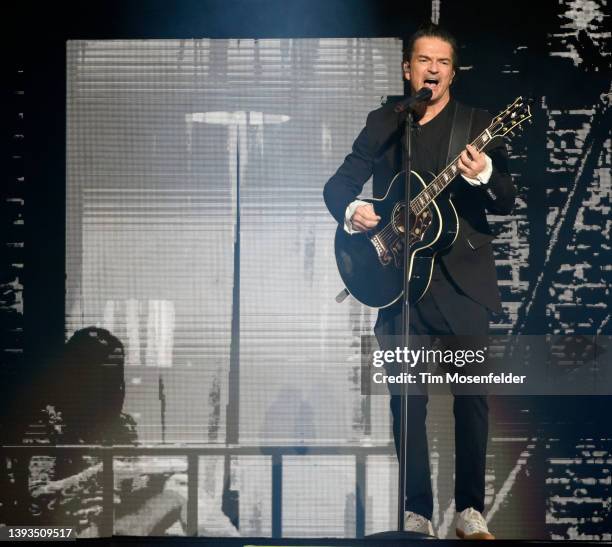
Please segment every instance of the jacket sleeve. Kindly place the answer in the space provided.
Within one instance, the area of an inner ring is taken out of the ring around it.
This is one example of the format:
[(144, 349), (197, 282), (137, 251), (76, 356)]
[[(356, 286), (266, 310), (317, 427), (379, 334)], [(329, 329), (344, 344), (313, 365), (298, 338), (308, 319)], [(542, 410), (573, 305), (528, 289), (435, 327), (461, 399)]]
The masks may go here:
[(364, 185), (372, 174), (374, 161), (373, 148), (368, 135), (367, 122), (353, 144), (351, 153), (347, 156), (342, 164), (325, 185), (323, 193), (325, 204), (334, 218), (340, 223), (344, 223), (344, 217), (347, 206), (360, 194)]
[[(509, 171), (508, 164), (508, 153), (505, 143), (500, 139), (496, 139), (484, 150), (491, 157), (493, 169), (492, 174), (487, 184), (479, 187), (479, 191), (484, 192), (486, 209), (491, 213), (501, 215), (505, 215), (510, 214), (513, 208), (517, 191)], [(474, 125), (477, 130), (475, 137), (489, 125), (492, 118), (486, 111), (476, 111), (475, 121)]]

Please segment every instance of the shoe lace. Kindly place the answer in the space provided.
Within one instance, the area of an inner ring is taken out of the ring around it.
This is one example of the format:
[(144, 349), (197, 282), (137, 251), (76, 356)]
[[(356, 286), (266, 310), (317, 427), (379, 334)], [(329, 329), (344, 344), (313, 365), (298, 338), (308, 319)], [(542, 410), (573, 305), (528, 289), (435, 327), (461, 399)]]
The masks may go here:
[(473, 508), (467, 508), (464, 513), (464, 521), (469, 528), (473, 531), (478, 532), (488, 532), (488, 528), (485, 520), (481, 513)]
[(425, 517), (417, 513), (410, 513), (407, 518), (408, 522), (413, 521), (418, 525), (426, 525), (428, 521)]

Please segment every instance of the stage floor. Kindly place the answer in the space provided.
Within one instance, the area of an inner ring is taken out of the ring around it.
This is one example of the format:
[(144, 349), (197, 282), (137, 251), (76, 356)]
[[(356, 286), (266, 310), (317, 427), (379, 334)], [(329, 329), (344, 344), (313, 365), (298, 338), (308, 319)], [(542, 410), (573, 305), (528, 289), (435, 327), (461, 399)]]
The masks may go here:
[[(164, 545), (173, 546), (178, 545), (185, 546), (189, 545), (205, 547), (263, 547), (268, 546), (273, 547), (337, 547), (341, 546), (348, 547), (403, 547), (413, 544), (417, 545), (428, 539), (399, 539), (391, 537), (382, 538), (376, 537), (357, 539), (320, 538), (280, 539), (258, 538), (211, 538), (199, 537), (195, 538), (177, 537), (114, 537), (83, 540), (77, 540), (76, 544), (102, 545), (106, 547), (123, 546)], [(499, 539), (496, 544), (514, 545), (518, 544), (559, 545), (560, 541), (544, 540), (507, 540)], [(572, 541), (572, 545), (611, 545), (612, 542), (596, 541)], [(434, 541), (455, 544), (456, 540), (447, 540), (436, 540)], [(75, 545), (75, 542), (59, 542), (68, 545)]]

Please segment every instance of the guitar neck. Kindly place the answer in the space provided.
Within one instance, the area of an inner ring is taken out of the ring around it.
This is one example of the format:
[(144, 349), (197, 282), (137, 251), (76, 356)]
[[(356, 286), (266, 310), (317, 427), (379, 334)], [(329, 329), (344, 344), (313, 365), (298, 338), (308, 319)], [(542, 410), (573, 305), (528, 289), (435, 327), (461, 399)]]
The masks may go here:
[[(459, 155), (453, 161), (432, 180), (428, 186), (424, 189), (415, 197), (411, 199), (410, 207), (413, 214), (418, 215), (424, 211), (429, 205), (453, 180), (459, 171), (458, 167)], [(487, 127), (471, 144), (480, 152), (493, 138)]]

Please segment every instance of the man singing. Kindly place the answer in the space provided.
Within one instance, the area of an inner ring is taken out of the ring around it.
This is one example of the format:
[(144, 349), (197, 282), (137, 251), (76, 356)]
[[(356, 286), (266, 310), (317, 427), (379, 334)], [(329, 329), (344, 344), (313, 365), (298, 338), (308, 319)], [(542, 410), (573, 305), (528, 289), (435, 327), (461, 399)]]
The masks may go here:
[[(468, 144), (461, 153), (458, 167), (461, 174), (451, 185), (452, 199), (459, 218), (458, 236), (453, 246), (436, 256), (430, 287), (424, 296), (410, 307), (410, 329), (411, 341), (419, 337), (424, 344), (433, 336), (453, 336), (458, 347), (488, 333), (489, 313), (502, 311), (491, 243), (492, 237), (485, 213), (509, 214), (513, 206), (516, 190), (508, 172), (506, 147), (499, 141), (484, 154)], [(457, 44), (452, 35), (436, 25), (430, 24), (416, 31), (409, 41), (403, 63), (404, 78), (409, 79), (412, 95), (425, 86), (433, 91), (430, 100), (415, 107), (411, 114), (416, 122), (412, 131), (412, 171), (440, 173), (447, 164), (451, 132), (459, 111), (470, 121), (469, 143), (490, 124), (491, 118), (485, 111), (470, 109), (451, 99), (450, 87), (455, 77), (457, 64)], [(402, 135), (406, 113), (397, 113), (391, 101), (368, 115), (366, 125), (355, 141), (351, 152), (325, 186), (324, 199), (332, 215), (351, 234), (375, 228), (380, 219), (372, 205), (356, 199), (368, 179), (373, 175), (373, 196), (383, 198), (392, 179), (402, 169)], [(455, 425), (455, 502), (458, 515), (456, 526), (457, 536), (467, 539), (494, 539), (483, 516), (485, 485), (485, 461), (488, 431), (488, 407), (486, 395), (460, 395), (453, 388)], [(432, 518), (433, 502), (425, 421), (426, 417), (427, 393), (408, 396), (404, 530), (433, 535)], [(385, 349), (385, 337), (402, 333), (402, 300), (379, 311), (375, 331), (381, 348)], [(400, 396), (391, 396), (395, 445), (399, 455), (400, 421)]]

